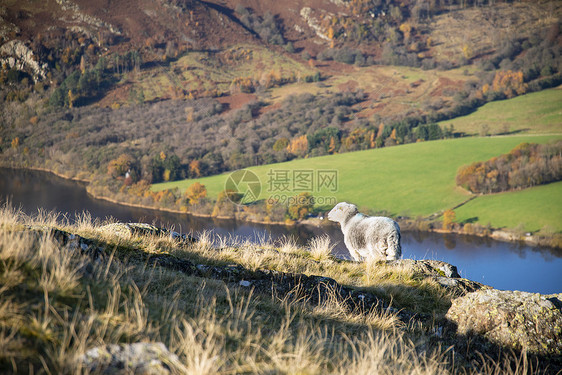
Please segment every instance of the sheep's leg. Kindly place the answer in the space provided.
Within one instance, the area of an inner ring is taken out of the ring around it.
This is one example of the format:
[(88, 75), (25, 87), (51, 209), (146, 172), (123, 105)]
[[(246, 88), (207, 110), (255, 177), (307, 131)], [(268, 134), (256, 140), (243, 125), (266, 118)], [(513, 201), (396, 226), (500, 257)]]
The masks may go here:
[(349, 242), (344, 239), (344, 242), (350, 254), (355, 261), (361, 261), (362, 259), (361, 255), (355, 249)]
[(386, 253), (386, 260), (394, 260), (398, 259), (398, 257), (397, 255), (394, 247), (391, 246), (387, 248)]
[(385, 251), (386, 245), (383, 241), (379, 241), (374, 243), (369, 243), (367, 246), (369, 253), (369, 255), (372, 259), (377, 260), (384, 259), (385, 257)]
[(399, 233), (397, 234), (391, 234), (387, 239), (386, 259), (389, 260), (395, 260), (400, 258), (401, 256), (400, 235)]

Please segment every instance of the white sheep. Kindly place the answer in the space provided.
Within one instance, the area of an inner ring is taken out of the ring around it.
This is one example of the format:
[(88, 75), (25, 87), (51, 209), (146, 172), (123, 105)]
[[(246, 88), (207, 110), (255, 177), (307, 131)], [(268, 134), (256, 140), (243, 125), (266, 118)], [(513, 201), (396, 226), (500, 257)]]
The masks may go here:
[(328, 214), (328, 219), (335, 222), (339, 222), (344, 236), (344, 242), (351, 255), (355, 260), (359, 261), (367, 259), (378, 259), (395, 260), (401, 258), (401, 237), (399, 225), (392, 219), (385, 217), (373, 217), (367, 216), (358, 212), (357, 206), (345, 202), (341, 202), (334, 207)]

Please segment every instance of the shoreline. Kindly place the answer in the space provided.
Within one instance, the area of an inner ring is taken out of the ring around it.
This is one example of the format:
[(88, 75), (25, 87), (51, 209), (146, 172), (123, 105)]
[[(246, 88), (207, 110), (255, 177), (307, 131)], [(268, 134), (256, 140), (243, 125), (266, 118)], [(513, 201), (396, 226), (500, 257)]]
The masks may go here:
[(28, 170), (39, 171), (43, 172), (50, 173), (58, 177), (68, 180), (82, 183), (86, 184), (90, 184), (91, 182), (90, 180), (78, 178), (79, 177), (69, 177), (64, 175), (60, 173), (46, 168), (38, 167), (14, 167), (10, 166), (9, 168), (18, 169)]
[[(156, 211), (187, 215), (212, 219), (225, 220), (234, 220), (238, 222), (250, 223), (263, 225), (292, 226), (314, 226), (319, 227), (323, 225), (323, 221), (317, 218), (310, 218), (289, 223), (285, 222), (264, 221), (225, 216), (213, 216), (210, 214), (197, 213), (141, 204), (122, 201), (109, 197), (92, 193), (89, 188), (90, 180), (66, 176), (58, 172), (42, 167), (22, 167), (2, 164), (0, 167), (23, 170), (27, 170), (38, 171), (52, 174), (60, 178), (84, 184), (86, 184), (85, 189), (88, 195), (94, 199), (106, 201), (118, 205), (146, 209)], [(532, 235), (521, 237), (514, 233), (507, 231), (491, 229), (490, 234), (470, 233), (465, 233), (461, 231), (438, 228), (433, 228), (428, 230), (411, 229), (410, 231), (429, 232), (480, 237), (502, 242), (517, 243), (524, 243), (529, 246), (541, 246), (555, 249), (559, 249), (559, 247), (542, 243), (541, 239)], [(402, 230), (408, 231), (406, 228)]]
[[(114, 204), (131, 207), (139, 208), (176, 214), (181, 214), (199, 217), (222, 220), (233, 220), (251, 223), (267, 225), (288, 225), (284, 222), (267, 222), (255, 220), (240, 219), (236, 217), (222, 216), (213, 216), (210, 214), (205, 214), (166, 208), (146, 205), (135, 203), (120, 201), (113, 198), (95, 194), (91, 192), (86, 188), (86, 191), (89, 196), (95, 199), (106, 201)], [(297, 223), (293, 225), (300, 224), (301, 223)]]
[(251, 223), (267, 225), (288, 225), (283, 222), (268, 222), (256, 220), (241, 219), (241, 218), (226, 216), (214, 216), (210, 214), (197, 213), (188, 211), (183, 211), (175, 209), (163, 208), (152, 206), (121, 201), (109, 197), (97, 195), (87, 191), (88, 195), (95, 199), (102, 200), (115, 204), (126, 206), (139, 208), (157, 211), (167, 212), (175, 214), (180, 214), (187, 215), (195, 217), (199, 217), (212, 219), (225, 220), (233, 220)]

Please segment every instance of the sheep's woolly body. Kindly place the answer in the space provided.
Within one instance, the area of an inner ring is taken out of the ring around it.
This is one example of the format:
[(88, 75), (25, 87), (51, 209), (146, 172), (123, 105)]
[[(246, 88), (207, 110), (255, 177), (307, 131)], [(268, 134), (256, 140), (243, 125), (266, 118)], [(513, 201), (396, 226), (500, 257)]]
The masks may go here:
[(339, 222), (344, 236), (344, 242), (354, 260), (373, 259), (381, 259), (394, 260), (400, 258), (401, 254), (400, 236), (400, 229), (397, 223), (392, 219), (385, 217), (370, 217), (359, 213), (356, 206), (348, 203), (342, 202), (335, 206), (328, 215), (328, 219), (332, 221)]

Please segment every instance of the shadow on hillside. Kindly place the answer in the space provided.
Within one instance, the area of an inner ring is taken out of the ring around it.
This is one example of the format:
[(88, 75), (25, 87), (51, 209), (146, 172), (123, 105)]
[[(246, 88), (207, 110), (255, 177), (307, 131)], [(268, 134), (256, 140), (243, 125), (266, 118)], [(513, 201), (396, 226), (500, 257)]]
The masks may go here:
[(498, 135), (515, 135), (517, 134), (526, 132), (532, 130), (529, 128), (524, 128), (522, 129), (517, 129), (517, 130), (502, 132), (496, 134)]
[[(222, 51), (218, 49), (191, 49), (183, 53), (173, 57), (167, 57), (165, 61), (160, 60), (156, 60), (146, 61), (140, 64), (141, 69), (150, 69), (158, 67), (162, 67), (169, 68), (172, 62), (176, 62), (182, 57), (190, 53), (201, 53), (216, 54)], [(192, 70), (196, 68), (187, 68), (187, 70)]]
[(461, 222), (461, 224), (474, 223), (478, 221), (479, 217), (475, 216), (475, 217), (468, 218), (465, 220)]
[[(479, 373), (497, 373), (498, 370), (502, 369), (501, 373), (510, 373), (509, 368), (516, 372), (513, 373), (538, 374), (559, 374), (562, 370), (562, 357), (554, 355), (550, 356), (533, 353), (525, 352), (519, 349), (510, 348), (496, 344), (482, 335), (472, 332), (465, 334), (457, 334), (457, 325), (453, 322), (446, 320), (442, 330), (437, 328), (436, 333), (432, 338), (432, 343), (436, 345), (451, 348), (453, 352), (455, 362), (459, 365), (466, 368), (468, 366), (479, 371)], [(490, 369), (490, 361), (493, 361), (494, 366)]]
[(243, 28), (253, 36), (257, 38), (257, 39), (261, 39), (259, 35), (253, 30), (249, 28), (240, 21), (235, 15), (233, 10), (224, 6), (214, 3), (206, 1), (200, 1), (205, 5), (223, 14), (227, 17), (233, 22), (237, 24)]

